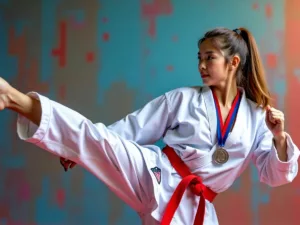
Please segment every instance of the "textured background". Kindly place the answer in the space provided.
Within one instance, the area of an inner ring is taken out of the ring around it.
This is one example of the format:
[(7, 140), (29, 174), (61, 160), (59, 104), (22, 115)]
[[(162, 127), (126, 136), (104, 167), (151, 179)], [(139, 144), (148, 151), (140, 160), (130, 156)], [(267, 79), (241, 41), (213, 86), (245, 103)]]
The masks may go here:
[[(268, 82), (275, 100), (275, 106), (284, 111), (286, 115), (286, 126), (296, 144), (300, 146), (300, 134), (296, 131), (300, 126), (299, 110), (300, 78), (300, 2), (296, 0), (263, 0), (259, 1), (247, 0), (243, 1), (237, 0), (189, 0), (132, 0), (126, 1), (112, 0), (0, 0), (0, 75), (24, 92), (35, 90), (78, 111), (95, 122), (101, 121), (108, 125), (141, 106), (149, 100), (171, 89), (182, 86), (201, 85), (201, 80), (197, 71), (197, 40), (209, 29), (219, 26), (224, 26), (232, 29), (244, 25), (252, 31), (258, 42), (268, 78)], [(77, 225), (81, 224), (94, 225), (140, 224), (138, 216), (111, 193), (101, 182), (78, 166), (69, 173), (64, 173), (57, 158), (27, 143), (21, 142), (16, 135), (16, 114), (8, 111), (2, 111), (0, 115), (1, 136), (0, 147), (0, 225)], [(256, 169), (251, 165), (239, 180), (226, 192), (218, 196), (215, 203), (221, 225), (277, 225), (299, 225), (300, 181), (298, 177), (292, 184), (273, 189), (259, 183)]]

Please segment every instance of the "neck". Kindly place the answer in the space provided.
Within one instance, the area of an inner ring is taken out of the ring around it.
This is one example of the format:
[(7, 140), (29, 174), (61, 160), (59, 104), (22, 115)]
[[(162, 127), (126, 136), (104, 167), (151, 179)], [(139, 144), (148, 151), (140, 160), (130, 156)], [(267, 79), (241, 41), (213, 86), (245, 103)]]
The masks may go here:
[(228, 84), (220, 85), (216, 86), (212, 86), (211, 88), (214, 92), (219, 102), (220, 106), (226, 107), (230, 108), (236, 95), (238, 90), (237, 85), (235, 80), (234, 80)]

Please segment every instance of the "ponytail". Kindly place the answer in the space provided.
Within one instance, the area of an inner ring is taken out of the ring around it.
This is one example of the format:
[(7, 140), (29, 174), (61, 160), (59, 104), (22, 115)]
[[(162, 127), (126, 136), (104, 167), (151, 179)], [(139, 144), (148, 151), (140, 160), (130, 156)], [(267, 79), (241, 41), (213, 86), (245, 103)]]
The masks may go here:
[(243, 88), (245, 89), (246, 95), (249, 99), (257, 103), (258, 106), (262, 106), (265, 109), (269, 105), (271, 101), (271, 97), (268, 89), (264, 70), (261, 58), (260, 57), (256, 41), (252, 34), (248, 30), (244, 28), (239, 28), (240, 34), (246, 43), (248, 50), (248, 54), (244, 68), (243, 67), (242, 72), (245, 77), (245, 82), (243, 82)]

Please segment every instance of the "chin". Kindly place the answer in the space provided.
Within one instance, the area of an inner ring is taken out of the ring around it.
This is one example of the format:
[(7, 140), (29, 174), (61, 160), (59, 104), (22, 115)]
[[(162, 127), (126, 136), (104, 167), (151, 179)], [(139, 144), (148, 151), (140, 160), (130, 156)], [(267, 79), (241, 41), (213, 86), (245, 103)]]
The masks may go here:
[(212, 84), (212, 82), (207, 81), (209, 80), (202, 79), (203, 86), (211, 86)]

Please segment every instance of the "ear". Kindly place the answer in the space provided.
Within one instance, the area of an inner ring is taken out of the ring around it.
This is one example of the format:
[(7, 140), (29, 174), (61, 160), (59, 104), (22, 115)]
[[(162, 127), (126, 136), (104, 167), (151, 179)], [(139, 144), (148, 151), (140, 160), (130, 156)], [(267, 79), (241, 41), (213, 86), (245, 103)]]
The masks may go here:
[(234, 55), (231, 60), (230, 67), (229, 66), (230, 70), (235, 70), (239, 67), (240, 61), (240, 57), (238, 55)]

